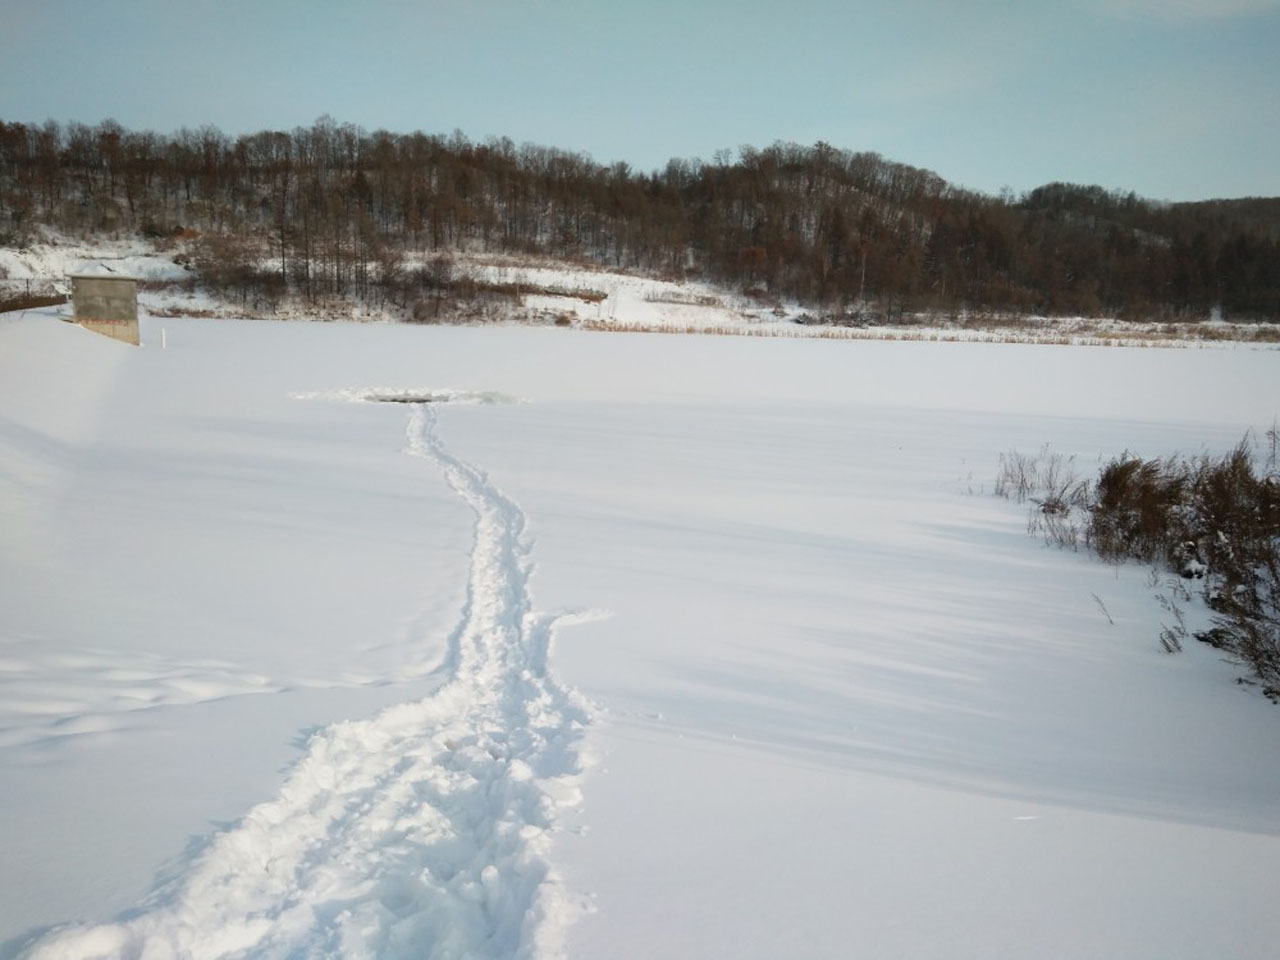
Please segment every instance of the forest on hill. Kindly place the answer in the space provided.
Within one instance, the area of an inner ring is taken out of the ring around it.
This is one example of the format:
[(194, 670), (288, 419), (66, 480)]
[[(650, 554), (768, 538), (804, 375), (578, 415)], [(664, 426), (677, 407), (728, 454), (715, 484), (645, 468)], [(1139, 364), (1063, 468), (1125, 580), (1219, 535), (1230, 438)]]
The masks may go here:
[(447, 256), (458, 250), (538, 254), (672, 276), (701, 277), (764, 297), (799, 301), (827, 317), (897, 316), (920, 311), (982, 311), (1178, 320), (1207, 317), (1215, 308), (1229, 319), (1280, 322), (1280, 197), (1167, 203), (1092, 186), (1052, 183), (1019, 195), (990, 195), (953, 186), (933, 173), (865, 152), (784, 143), (719, 152), (709, 161), (673, 158), (662, 171), (639, 172), (622, 163), (603, 165), (582, 154), (502, 139), (474, 142), (465, 137), (368, 131), (325, 117), (305, 128), (232, 137), (210, 126), (168, 134), (128, 130), (117, 124), (0, 123), (0, 245), (21, 246), (42, 226), (73, 234), (129, 233), (190, 239), (205, 280), (256, 300), (343, 298), (405, 304), (418, 293), (450, 283)]

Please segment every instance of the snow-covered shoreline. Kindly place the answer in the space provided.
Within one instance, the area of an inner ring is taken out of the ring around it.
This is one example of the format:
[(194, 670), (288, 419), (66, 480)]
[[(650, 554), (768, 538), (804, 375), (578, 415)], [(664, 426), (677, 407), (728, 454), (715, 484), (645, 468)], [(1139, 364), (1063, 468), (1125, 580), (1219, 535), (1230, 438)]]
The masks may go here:
[[(1113, 318), (1059, 317), (973, 313), (909, 315), (894, 322), (872, 317), (822, 318), (800, 304), (764, 301), (698, 281), (677, 281), (594, 265), (490, 253), (453, 251), (408, 254), (403, 265), (411, 269), (445, 256), (451, 276), (519, 291), (518, 302), (491, 306), (486, 322), (549, 325), (554, 323), (600, 331), (732, 335), (779, 338), (1004, 343), (1129, 347), (1280, 349), (1280, 330), (1271, 324), (1224, 322), (1220, 319), (1171, 323), (1126, 321)], [(273, 320), (347, 320), (359, 322), (396, 322), (411, 319), (412, 309), (337, 299), (309, 304), (290, 301), (258, 309), (214, 296), (200, 286), (184, 241), (170, 241), (160, 247), (143, 239), (83, 240), (55, 237), (22, 250), (0, 247), (0, 285), (31, 282), (43, 290), (65, 290), (66, 275), (98, 262), (144, 281), (139, 305), (156, 317), (202, 316), (233, 319), (248, 315)], [(433, 323), (475, 323), (464, 316), (453, 317), (447, 312), (431, 318)]]

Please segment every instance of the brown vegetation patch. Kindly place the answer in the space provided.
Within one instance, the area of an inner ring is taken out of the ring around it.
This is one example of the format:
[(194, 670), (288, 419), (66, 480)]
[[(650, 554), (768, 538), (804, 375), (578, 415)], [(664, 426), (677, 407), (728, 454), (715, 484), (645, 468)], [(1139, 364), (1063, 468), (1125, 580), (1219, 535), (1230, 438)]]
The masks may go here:
[(68, 296), (56, 294), (44, 295), (33, 295), (21, 294), (19, 295), (0, 297), (0, 313), (59, 305), (68, 302)]
[[(1163, 625), (1159, 639), (1166, 652), (1177, 652), (1190, 635), (1226, 652), (1250, 668), (1268, 696), (1280, 699), (1280, 436), (1273, 427), (1262, 452), (1247, 440), (1225, 455), (1144, 459), (1127, 453), (1104, 464), (1095, 482), (1076, 480), (1071, 460), (1043, 449), (1036, 455), (1009, 454), (1001, 457), (995, 488), (996, 494), (1034, 503), (1028, 527), (1050, 542), (1075, 549), (1080, 539), (1104, 561), (1135, 560), (1175, 574), (1170, 594), (1157, 595), (1171, 622)], [(1214, 615), (1211, 628), (1191, 634), (1178, 603), (1190, 601), (1193, 588)]]

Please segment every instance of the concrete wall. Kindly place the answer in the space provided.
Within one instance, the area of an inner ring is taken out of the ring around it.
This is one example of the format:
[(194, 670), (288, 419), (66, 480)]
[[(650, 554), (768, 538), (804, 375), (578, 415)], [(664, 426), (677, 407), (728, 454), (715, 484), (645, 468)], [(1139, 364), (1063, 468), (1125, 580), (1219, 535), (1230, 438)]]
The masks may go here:
[(76, 322), (93, 331), (136, 345), (140, 343), (137, 308), (136, 281), (130, 278), (102, 277), (72, 277), (72, 296)]

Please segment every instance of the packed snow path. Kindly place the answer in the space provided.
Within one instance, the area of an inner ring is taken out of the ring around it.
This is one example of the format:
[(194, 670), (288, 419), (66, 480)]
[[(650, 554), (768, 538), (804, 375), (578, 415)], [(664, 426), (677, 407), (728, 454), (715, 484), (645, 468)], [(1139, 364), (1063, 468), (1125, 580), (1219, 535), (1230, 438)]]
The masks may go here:
[(229, 831), (216, 836), (185, 873), (157, 892), (147, 904), (112, 924), (56, 930), (35, 943), (26, 955), (43, 958), (400, 957), (464, 958), (541, 957), (558, 955), (564, 928), (578, 910), (548, 861), (549, 836), (558, 808), (578, 802), (577, 779), (584, 762), (580, 739), (589, 717), (586, 703), (547, 675), (548, 646), (558, 617), (532, 611), (528, 590), (530, 566), (522, 512), (475, 467), (450, 454), (437, 435), (435, 413), (422, 403), (411, 406), (407, 452), (439, 464), (452, 487), (477, 515), (466, 603), (450, 642), (445, 682), (426, 700), (390, 708), (371, 719), (337, 724), (316, 733), (275, 799), (257, 806)]

